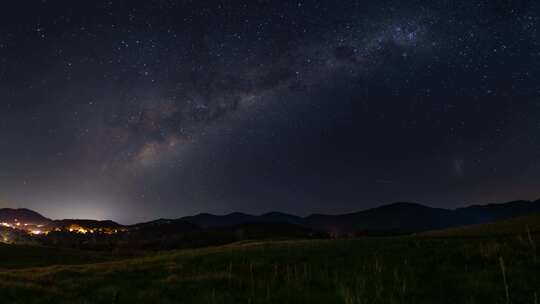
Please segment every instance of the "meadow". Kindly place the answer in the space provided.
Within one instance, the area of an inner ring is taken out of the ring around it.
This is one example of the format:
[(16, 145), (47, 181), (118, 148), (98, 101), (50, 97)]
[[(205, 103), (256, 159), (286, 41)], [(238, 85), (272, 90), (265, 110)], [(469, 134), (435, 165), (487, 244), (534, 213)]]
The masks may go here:
[[(476, 233), (473, 238), (447, 232), (443, 236), (426, 234), (398, 237), (327, 240), (254, 241), (207, 248), (170, 251), (134, 258), (124, 258), (89, 252), (59, 251), (49, 248), (33, 248), (35, 252), (19, 262), (14, 262), (26, 247), (10, 246), (0, 247), (0, 297), (3, 303), (345, 303), (524, 303), (537, 304), (540, 296), (540, 267), (536, 250), (538, 233), (529, 229), (529, 223), (522, 220), (517, 228), (499, 235), (493, 227), (492, 234)], [(481, 227), (466, 228), (478, 231)], [(56, 258), (43, 258), (56, 254)]]

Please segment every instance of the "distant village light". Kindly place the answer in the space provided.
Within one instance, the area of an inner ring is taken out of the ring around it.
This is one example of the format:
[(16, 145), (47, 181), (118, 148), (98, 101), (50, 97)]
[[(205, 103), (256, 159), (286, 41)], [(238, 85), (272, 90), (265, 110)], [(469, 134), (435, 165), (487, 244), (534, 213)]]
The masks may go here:
[(85, 227), (78, 224), (71, 224), (64, 226), (50, 226), (42, 224), (28, 223), (19, 222), (18, 218), (7, 222), (0, 222), (0, 226), (7, 227), (13, 229), (21, 230), (31, 235), (47, 235), (53, 231), (59, 232), (64, 231), (68, 231), (72, 233), (83, 234), (115, 234), (121, 232), (127, 231), (127, 229), (125, 228), (116, 229), (111, 227)]

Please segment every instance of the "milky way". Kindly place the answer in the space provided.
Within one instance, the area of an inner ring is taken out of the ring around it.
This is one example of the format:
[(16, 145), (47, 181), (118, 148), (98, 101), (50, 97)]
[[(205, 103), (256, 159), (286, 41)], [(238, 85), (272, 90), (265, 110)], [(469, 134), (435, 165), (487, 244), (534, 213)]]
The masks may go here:
[(434, 206), (454, 207), (466, 204), (540, 197), (537, 187), (540, 177), (540, 84), (539, 4), (532, 1), (342, 1), (338, 3), (313, 1), (276, 2), (272, 1), (89, 1), (82, 3), (44, 0), (2, 4), (0, 24), (0, 197), (2, 205), (34, 208), (52, 217), (110, 218), (124, 222), (197, 213), (240, 211), (258, 213), (276, 210), (298, 213), (355, 211), (395, 201), (414, 201)]

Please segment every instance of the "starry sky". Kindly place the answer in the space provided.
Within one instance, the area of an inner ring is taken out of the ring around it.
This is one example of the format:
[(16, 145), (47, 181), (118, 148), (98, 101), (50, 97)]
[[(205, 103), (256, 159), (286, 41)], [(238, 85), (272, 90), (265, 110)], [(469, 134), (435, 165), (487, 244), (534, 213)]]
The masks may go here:
[(211, 1), (133, 0), (116, 1), (20, 0), (0, 3), (0, 207), (27, 207), (53, 218), (104, 218), (130, 223), (162, 217), (172, 218), (204, 212), (221, 214), (236, 211), (258, 214), (276, 210), (298, 214), (352, 212), (397, 201), (411, 201), (438, 207), (453, 208), (470, 204), (540, 198), (540, 2), (515, 0), (309, 1)]

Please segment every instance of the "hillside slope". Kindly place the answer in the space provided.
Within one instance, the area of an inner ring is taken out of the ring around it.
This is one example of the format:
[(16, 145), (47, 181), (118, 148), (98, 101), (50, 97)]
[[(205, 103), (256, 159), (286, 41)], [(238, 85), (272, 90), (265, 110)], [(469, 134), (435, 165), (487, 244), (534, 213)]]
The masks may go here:
[(427, 232), (421, 235), (435, 237), (485, 237), (511, 235), (522, 235), (526, 237), (530, 234), (535, 235), (540, 234), (540, 213), (535, 213), (535, 214), (518, 217), (494, 222), (475, 225), (464, 226), (434, 231)]
[(45, 225), (51, 222), (52, 220), (32, 210), (24, 208), (17, 209), (9, 208), (0, 208), (0, 222), (5, 222), (12, 223), (16, 220), (21, 223), (31, 223), (37, 225)]
[(540, 201), (533, 202), (529, 201), (513, 201), (509, 203), (481, 205), (476, 205), (455, 209), (434, 208), (419, 204), (406, 202), (395, 203), (352, 213), (336, 215), (314, 214), (306, 217), (302, 217), (276, 212), (269, 213), (258, 216), (241, 213), (233, 213), (225, 215), (202, 214), (180, 218), (184, 220), (203, 228), (219, 228), (236, 226), (251, 223), (285, 223), (294, 224), (337, 235), (363, 232), (369, 234), (379, 234), (383, 232), (395, 234), (419, 232), (460, 226), (486, 223), (526, 215), (540, 211)]

